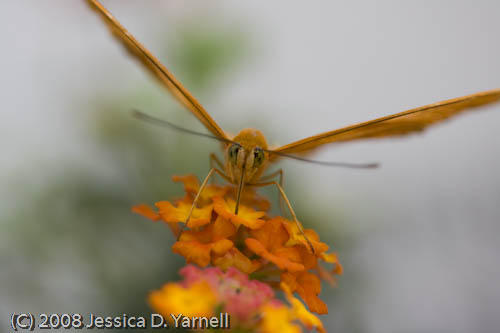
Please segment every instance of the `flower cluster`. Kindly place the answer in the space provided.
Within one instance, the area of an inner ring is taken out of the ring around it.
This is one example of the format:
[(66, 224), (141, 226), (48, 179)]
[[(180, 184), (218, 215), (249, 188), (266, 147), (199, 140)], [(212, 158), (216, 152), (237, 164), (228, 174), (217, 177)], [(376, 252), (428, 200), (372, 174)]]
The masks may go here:
[[(200, 186), (198, 179), (192, 175), (179, 177), (174, 175), (173, 180), (184, 184), (186, 195), (172, 202), (162, 201), (155, 203), (156, 209), (144, 204), (133, 207), (133, 211), (155, 221), (162, 221), (168, 224), (175, 236), (181, 235), (171, 249), (186, 258), (187, 263), (194, 263), (201, 267), (214, 266), (228, 272), (233, 268), (276, 289), (282, 289), (289, 298), (293, 293), (297, 293), (307, 305), (310, 311), (319, 314), (326, 314), (328, 310), (326, 305), (318, 296), (321, 290), (321, 279), (334, 283), (334, 276), (342, 273), (342, 268), (335, 253), (327, 253), (329, 246), (320, 241), (316, 232), (311, 229), (305, 229), (303, 234), (298, 223), (280, 216), (274, 217), (269, 216), (270, 203), (251, 188), (245, 188), (241, 196), (238, 214), (235, 214), (235, 188), (231, 185), (224, 186), (213, 184), (207, 185), (200, 194), (196, 205), (187, 224), (182, 226), (186, 221)], [(328, 270), (321, 266), (321, 262), (331, 264), (332, 268)], [(301, 302), (294, 298), (290, 303)], [(281, 311), (274, 308), (268, 311)], [(181, 232), (184, 227), (190, 228)]]
[[(230, 326), (233, 330), (271, 332), (279, 331), (288, 332), (300, 332), (299, 323), (309, 329), (315, 328), (321, 332), (325, 332), (321, 322), (316, 316), (306, 310), (302, 303), (295, 298), (290, 293), (286, 294), (288, 305), (276, 299), (273, 290), (265, 283), (249, 279), (247, 275), (234, 268), (229, 268), (225, 273), (219, 268), (209, 268), (201, 269), (192, 265), (188, 265), (179, 271), (184, 279), (178, 283), (167, 283), (161, 289), (151, 292), (149, 296), (149, 302), (154, 310), (172, 322), (176, 318), (171, 314), (182, 313), (189, 326), (189, 319), (198, 316), (209, 318), (224, 313), (230, 313)], [(182, 327), (182, 322), (176, 324)]]

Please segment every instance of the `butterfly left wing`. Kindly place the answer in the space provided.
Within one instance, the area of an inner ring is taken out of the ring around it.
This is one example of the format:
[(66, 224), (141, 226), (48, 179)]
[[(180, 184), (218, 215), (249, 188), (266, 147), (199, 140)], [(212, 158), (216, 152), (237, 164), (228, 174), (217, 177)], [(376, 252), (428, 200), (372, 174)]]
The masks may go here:
[(279, 153), (286, 154), (302, 154), (307, 153), (325, 144), (331, 143), (352, 141), (363, 139), (382, 138), (406, 135), (421, 131), (433, 124), (443, 121), (460, 113), (484, 105), (495, 102), (500, 100), (500, 89), (496, 89), (440, 102), (413, 109), (399, 113), (380, 118), (312, 136), (280, 147), (271, 151), (278, 154), (271, 154), (271, 159), (275, 159), (279, 157)]
[(129, 33), (99, 1), (95, 0), (86, 0), (93, 10), (98, 12), (108, 26), (111, 31), (133, 56), (138, 60), (167, 88), (178, 101), (182, 104), (201, 121), (206, 128), (213, 134), (224, 139), (229, 139), (225, 132), (221, 129), (203, 107), (192, 95), (147, 49)]

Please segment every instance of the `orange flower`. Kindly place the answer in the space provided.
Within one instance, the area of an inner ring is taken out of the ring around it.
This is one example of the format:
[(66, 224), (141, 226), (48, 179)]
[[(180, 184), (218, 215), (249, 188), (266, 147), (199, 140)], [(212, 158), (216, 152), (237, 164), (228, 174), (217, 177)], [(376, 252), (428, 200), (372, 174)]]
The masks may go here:
[(255, 260), (251, 260), (236, 248), (233, 247), (223, 255), (218, 257), (214, 255), (213, 264), (218, 267), (224, 270), (226, 270), (231, 267), (234, 267), (243, 272), (247, 274), (250, 274), (257, 270), (261, 265), (260, 261)]
[[(188, 198), (177, 202), (177, 206), (173, 206), (170, 202), (166, 201), (160, 201), (155, 204), (159, 210), (159, 214), (164, 221), (170, 223), (174, 222), (178, 222), (185, 223), (192, 206), (192, 200)], [(194, 208), (190, 218), (187, 224), (188, 228), (194, 228), (202, 226), (206, 224), (210, 223), (212, 214), (213, 205), (207, 205), (201, 208)]]
[(203, 267), (207, 266), (211, 261), (211, 254), (223, 255), (233, 247), (233, 242), (226, 238), (236, 233), (236, 228), (230, 223), (221, 217), (219, 217), (215, 222), (206, 226), (201, 231), (193, 231), (189, 230), (182, 233), (179, 241), (174, 244), (172, 248), (173, 252), (177, 253), (185, 257), (188, 263), (193, 262)]
[[(290, 295), (297, 293), (307, 305), (310, 311), (320, 314), (328, 313), (327, 305), (319, 298), (321, 278), (335, 285), (335, 275), (342, 273), (342, 268), (335, 253), (326, 253), (330, 247), (320, 241), (318, 234), (313, 229), (305, 229), (303, 235), (296, 222), (280, 217), (269, 218), (266, 214), (269, 202), (255, 193), (254, 189), (248, 188), (243, 191), (238, 213), (235, 215), (235, 186), (208, 185), (203, 191), (187, 225), (190, 229), (183, 232), (179, 240), (172, 247), (173, 251), (185, 257), (188, 263), (195, 263), (202, 267), (212, 265), (225, 270), (236, 268), (240, 271), (258, 278), (276, 289), (285, 288)], [(174, 181), (183, 182), (187, 195), (173, 203), (162, 201), (156, 203), (158, 213), (147, 205), (134, 206), (133, 211), (154, 220), (162, 220), (172, 227), (176, 236), (179, 229), (178, 224), (185, 222), (200, 187), (197, 177), (190, 175), (182, 177), (174, 177)], [(321, 262), (333, 264), (333, 268), (329, 271), (322, 267)], [(304, 311), (294, 304), (296, 313), (294, 318)], [(302, 320), (315, 321), (309, 317), (305, 316)], [(279, 309), (269, 309), (271, 313)]]
[[(295, 222), (283, 219), (283, 223), (288, 232), (290, 237), (286, 245), (289, 246), (301, 244), (305, 246), (305, 247), (309, 249), (309, 245), (303, 234), (300, 231), (299, 226)], [(328, 250), (328, 245), (319, 241), (319, 237), (315, 231), (311, 229), (305, 229), (304, 233), (309, 241), (313, 247), (316, 254), (322, 253)]]
[[(155, 221), (161, 220), (161, 218), (160, 214), (156, 213), (151, 207), (145, 204), (140, 204), (132, 207), (133, 212)], [(170, 223), (166, 222), (174, 235), (178, 234), (180, 229), (177, 223)]]
[[(244, 187), (241, 196), (241, 203), (247, 206), (253, 207), (258, 210), (267, 212), (270, 207), (270, 201), (265, 198), (257, 194), (254, 188), (248, 187)], [(234, 197), (238, 196), (236, 194), (237, 188), (233, 186), (229, 187), (231, 195)]]
[(320, 314), (327, 314), (328, 310), (326, 305), (318, 296), (321, 290), (321, 283), (319, 278), (315, 275), (306, 271), (295, 274), (288, 273), (286, 272), (281, 274), (281, 284), (286, 286), (286, 289), (292, 293), (296, 291), (308, 306), (311, 311)]
[(343, 274), (343, 268), (340, 263), (336, 254), (334, 253), (329, 254), (323, 253), (322, 252), (321, 257), (325, 262), (326, 262), (334, 264), (334, 268), (332, 272), (334, 274), (340, 275)]
[(184, 188), (186, 192), (186, 193), (196, 195), (199, 189), (200, 185), (200, 184), (196, 176), (192, 174), (188, 174), (190, 175), (180, 176), (175, 176), (177, 175), (172, 176), (172, 180), (175, 182), (180, 182), (184, 184)]
[(289, 237), (287, 231), (283, 226), (281, 216), (267, 221), (265, 225), (260, 229), (251, 231), (249, 235), (253, 238), (247, 238), (245, 241), (246, 246), (254, 253), (276, 264), (280, 269), (295, 272), (301, 271), (305, 269), (304, 265), (300, 263), (300, 256), (295, 248), (285, 247), (285, 245)]
[(155, 221), (161, 219), (160, 215), (154, 211), (151, 207), (145, 204), (140, 204), (132, 207), (132, 211), (135, 213), (142, 215), (147, 218), (151, 219)]
[(259, 218), (264, 217), (265, 212), (260, 211), (256, 211), (252, 208), (240, 204), (239, 209), (238, 215), (234, 214), (236, 203), (233, 199), (228, 199), (227, 201), (222, 198), (217, 196), (213, 198), (214, 206), (214, 210), (221, 216), (229, 220), (237, 227), (243, 225), (251, 229), (258, 229), (264, 225), (265, 221)]

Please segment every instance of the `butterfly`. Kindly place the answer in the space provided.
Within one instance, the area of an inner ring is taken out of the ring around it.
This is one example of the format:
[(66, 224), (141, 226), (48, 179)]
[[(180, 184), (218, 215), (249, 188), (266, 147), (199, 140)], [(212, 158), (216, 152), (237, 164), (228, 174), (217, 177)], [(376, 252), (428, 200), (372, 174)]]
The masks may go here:
[[(222, 130), (200, 103), (174, 76), (166, 67), (123, 27), (115, 17), (97, 0), (87, 0), (88, 4), (99, 13), (111, 31), (135, 59), (139, 60), (181, 104), (185, 106), (206, 128), (211, 134), (200, 133), (179, 127), (164, 120), (154, 118), (135, 110), (135, 115), (141, 119), (198, 135), (211, 137), (222, 142), (224, 150), (224, 164), (214, 154), (210, 155), (211, 163), (215, 162), (217, 166), (212, 168), (202, 183), (195, 198), (186, 222), (190, 219), (201, 192), (214, 174), (218, 174), (228, 182), (237, 185), (237, 193), (235, 213), (237, 215), (243, 186), (259, 187), (273, 185), (277, 187), (281, 197), (285, 202), (301, 233), (310, 244), (283, 189), (282, 183), (283, 175), (282, 170), (263, 176), (264, 171), (274, 162), (283, 157), (309, 161), (303, 156), (326, 144), (340, 143), (358, 140), (402, 136), (421, 131), (430, 126), (469, 110), (500, 100), (500, 89), (491, 90), (435, 103), (383, 117), (315, 135), (275, 148), (269, 147), (265, 137), (260, 130), (249, 128), (243, 129), (234, 137)], [(355, 164), (311, 161), (321, 164), (350, 167), (371, 168), (377, 164)], [(272, 180), (279, 176), (279, 182)]]

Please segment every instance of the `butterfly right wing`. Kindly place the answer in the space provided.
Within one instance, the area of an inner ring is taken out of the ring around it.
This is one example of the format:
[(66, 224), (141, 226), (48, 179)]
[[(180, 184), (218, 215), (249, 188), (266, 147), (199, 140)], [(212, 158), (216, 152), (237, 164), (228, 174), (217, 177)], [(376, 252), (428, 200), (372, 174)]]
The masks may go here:
[(119, 23), (117, 19), (97, 0), (86, 0), (93, 10), (98, 12), (113, 34), (131, 54), (145, 66), (171, 93), (174, 97), (199, 119), (208, 130), (214, 135), (224, 139), (229, 139), (227, 135), (217, 124), (198, 101), (190, 93), (157, 59)]
[(332, 131), (322, 133), (282, 146), (271, 151), (277, 154), (271, 155), (271, 159), (276, 159), (280, 157), (280, 154), (303, 154), (308, 153), (325, 144), (336, 143), (365, 139), (382, 138), (400, 136), (422, 131), (429, 126), (442, 121), (466, 111), (491, 103), (500, 101), (500, 89), (496, 89), (440, 102), (428, 105), (391, 115), (365, 122), (360, 123)]

